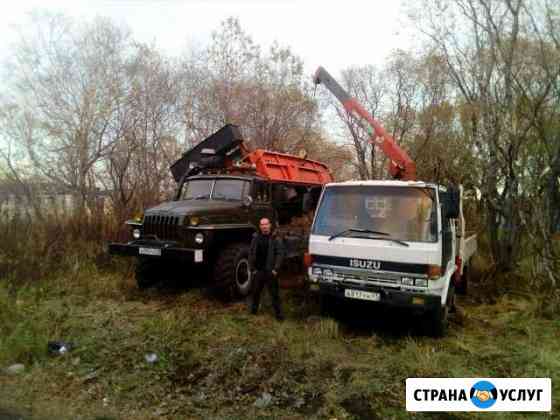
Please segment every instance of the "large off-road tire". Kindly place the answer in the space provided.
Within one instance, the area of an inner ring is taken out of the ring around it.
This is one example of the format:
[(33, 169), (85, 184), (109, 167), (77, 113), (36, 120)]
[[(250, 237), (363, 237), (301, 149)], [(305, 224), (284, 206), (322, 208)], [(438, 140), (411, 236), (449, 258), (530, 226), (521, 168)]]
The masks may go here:
[(451, 284), (448, 294), (446, 304), (430, 311), (424, 314), (423, 325), (423, 329), (425, 334), (431, 337), (438, 338), (444, 337), (447, 332), (449, 324), (449, 314), (452, 308), (455, 304), (455, 289)]
[(213, 277), (213, 282), (216, 290), (226, 299), (233, 299), (246, 296), (251, 292), (252, 284), (252, 277), (249, 268), (249, 245), (245, 243), (234, 243), (225, 247), (218, 256), (215, 262)]
[(463, 274), (462, 274), (460, 283), (457, 285), (456, 290), (457, 294), (464, 295), (466, 295), (468, 290), (468, 285), (470, 278), (470, 268), (467, 264), (463, 269)]
[(135, 273), (135, 277), (137, 285), (139, 289), (146, 289), (150, 287), (154, 286), (159, 282), (157, 266), (157, 262), (152, 260), (148, 258), (138, 258), (136, 262)]

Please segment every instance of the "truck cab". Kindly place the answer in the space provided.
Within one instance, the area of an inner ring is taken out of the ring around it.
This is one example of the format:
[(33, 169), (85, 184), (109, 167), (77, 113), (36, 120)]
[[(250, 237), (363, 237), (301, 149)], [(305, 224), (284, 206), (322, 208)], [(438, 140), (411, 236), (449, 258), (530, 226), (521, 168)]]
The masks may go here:
[(207, 280), (206, 286), (229, 299), (248, 295), (251, 289), (251, 279), (248, 257), (251, 240), (262, 218), (269, 218), (284, 243), (286, 260), (302, 259), (308, 235), (287, 229), (292, 219), (312, 211), (318, 200), (323, 185), (333, 179), (325, 164), (300, 157), (260, 149), (250, 152), (246, 149), (239, 127), (227, 125), (185, 153), (170, 168), (177, 185), (174, 199), (145, 210), (142, 218), (128, 222), (132, 238), (128, 243), (109, 243), (109, 254), (137, 257), (136, 280), (139, 287), (148, 287), (162, 280), (163, 268), (174, 267), (172, 274), (188, 284), (202, 277)]
[(323, 310), (328, 312), (337, 299), (370, 301), (385, 305), (410, 309), (426, 318), (425, 323), (434, 335), (442, 335), (445, 329), (448, 311), (453, 306), (455, 279), (462, 268), (457, 265), (458, 260), (467, 262), (469, 258), (460, 258), (461, 240), (458, 227), (462, 217), (460, 196), (457, 192), (435, 184), (415, 181), (351, 181), (340, 183), (331, 183), (326, 185), (319, 202), (310, 234), (309, 249), (311, 264), (307, 270), (311, 289), (320, 292)]

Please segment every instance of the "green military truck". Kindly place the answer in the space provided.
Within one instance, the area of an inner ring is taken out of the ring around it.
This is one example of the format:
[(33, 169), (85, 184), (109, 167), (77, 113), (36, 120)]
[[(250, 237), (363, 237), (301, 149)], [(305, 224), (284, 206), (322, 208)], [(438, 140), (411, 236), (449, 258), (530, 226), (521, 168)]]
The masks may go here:
[[(326, 165), (304, 158), (260, 149), (249, 151), (237, 126), (227, 125), (183, 155), (170, 169), (177, 183), (177, 190), (174, 199), (145, 210), (142, 220), (128, 220), (132, 238), (128, 243), (109, 243), (109, 254), (135, 257), (137, 261), (135, 274), (138, 287), (145, 288), (163, 280), (162, 273), (171, 272), (185, 282), (195, 282), (195, 276), (204, 278), (206, 286), (230, 298), (247, 296), (251, 288), (251, 276), (248, 263), (249, 244), (261, 218), (266, 217), (270, 219), (284, 242), (287, 260), (302, 261), (308, 238), (305, 226), (291, 227), (293, 220), (313, 211), (324, 184), (333, 179)], [(162, 270), (170, 267), (174, 270)]]

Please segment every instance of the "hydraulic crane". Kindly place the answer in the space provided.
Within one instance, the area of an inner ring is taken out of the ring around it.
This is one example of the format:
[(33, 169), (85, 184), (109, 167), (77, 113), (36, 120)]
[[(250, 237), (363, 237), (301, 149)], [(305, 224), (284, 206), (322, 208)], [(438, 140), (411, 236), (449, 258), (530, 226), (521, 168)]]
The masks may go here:
[(341, 300), (356, 299), (380, 303), (387, 307), (410, 308), (416, 316), (421, 316), (426, 332), (439, 337), (446, 332), (448, 311), (454, 307), (455, 291), (465, 293), (471, 259), (476, 250), (476, 235), (466, 235), (466, 227), (462, 207), (462, 189), (429, 182), (416, 181), (416, 167), (409, 155), (396, 144), (394, 140), (362, 105), (339, 85), (324, 68), (319, 67), (314, 76), (314, 82), (324, 84), (343, 105), (346, 111), (359, 125), (370, 133), (372, 145), (377, 145), (390, 160), (389, 172), (396, 180), (366, 180), (329, 183), (325, 185), (317, 207), (309, 239), (309, 252), (306, 258), (310, 290), (319, 292), (323, 312), (330, 312), (331, 303)]
[[(407, 153), (395, 143), (393, 138), (370, 113), (335, 80), (323, 67), (319, 67), (314, 76), (314, 84), (324, 84), (329, 90), (342, 104), (347, 113), (356, 119), (359, 125), (370, 133), (371, 137), (370, 142), (375, 145), (377, 145), (390, 160), (389, 167), (389, 172), (394, 179), (407, 180), (416, 181), (416, 165)], [(371, 128), (368, 130), (364, 125), (364, 120)]]

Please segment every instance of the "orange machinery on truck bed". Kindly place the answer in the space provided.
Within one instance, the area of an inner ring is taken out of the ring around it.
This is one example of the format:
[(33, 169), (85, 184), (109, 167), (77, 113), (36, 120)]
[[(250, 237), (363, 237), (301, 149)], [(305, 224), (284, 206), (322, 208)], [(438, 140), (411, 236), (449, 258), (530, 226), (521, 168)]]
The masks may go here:
[(170, 168), (176, 181), (180, 182), (182, 178), (194, 175), (201, 172), (224, 173), (237, 173), (241, 172), (256, 174), (270, 181), (275, 182), (314, 186), (323, 185), (334, 180), (327, 166), (323, 163), (293, 155), (266, 150), (259, 148), (253, 151), (249, 150), (242, 137), (239, 127), (228, 124), (206, 139), (188, 151), (177, 161)]

